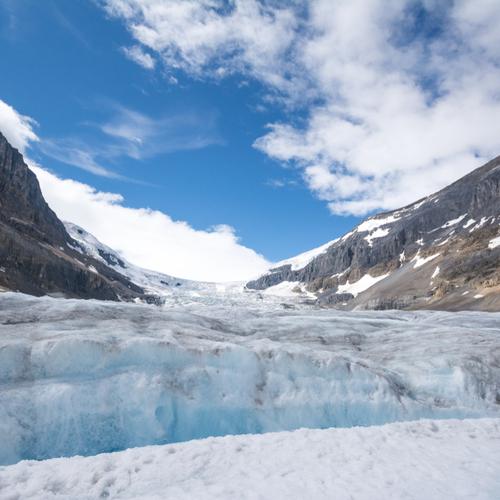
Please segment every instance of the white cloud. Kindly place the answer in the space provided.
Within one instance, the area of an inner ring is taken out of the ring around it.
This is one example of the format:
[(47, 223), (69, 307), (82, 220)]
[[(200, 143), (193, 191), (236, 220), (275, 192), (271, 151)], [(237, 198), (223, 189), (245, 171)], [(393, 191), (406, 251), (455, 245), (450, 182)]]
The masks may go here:
[(149, 116), (121, 105), (114, 104), (112, 116), (106, 121), (98, 126), (102, 132), (111, 138), (115, 139), (115, 143), (105, 147), (101, 153), (105, 157), (112, 158), (116, 156), (124, 155), (138, 159), (150, 157), (158, 154), (176, 151), (200, 149), (212, 145), (221, 144), (222, 141), (217, 130), (217, 114), (212, 110), (196, 111), (190, 110), (154, 117)]
[[(46, 201), (61, 219), (73, 222), (83, 227), (104, 243), (122, 253), (125, 258), (137, 265), (183, 278), (210, 281), (225, 281), (248, 280), (262, 273), (269, 268), (269, 262), (254, 251), (240, 244), (233, 228), (222, 223), (207, 230), (196, 230), (185, 221), (175, 221), (166, 214), (157, 210), (129, 208), (120, 194), (101, 192), (88, 185), (69, 179), (62, 179), (29, 161), (39, 181)], [(39, 140), (31, 127), (35, 123), (31, 118), (21, 115), (10, 106), (0, 100), (0, 130), (13, 145), (25, 153), (30, 141)]]
[(124, 257), (137, 265), (183, 278), (210, 281), (248, 280), (264, 272), (270, 265), (261, 255), (239, 243), (233, 229), (227, 225), (218, 225), (209, 230), (195, 230), (186, 222), (174, 220), (164, 213), (156, 210), (130, 208), (125, 206), (123, 198), (118, 194), (100, 192), (88, 185), (68, 179), (61, 179), (46, 170), (32, 166), (39, 180), (44, 196), (51, 207), (62, 220), (68, 220), (82, 226), (105, 244), (121, 252)]
[(297, 125), (292, 112), (290, 121), (269, 124), (269, 132), (254, 143), (257, 148), (272, 157), (299, 167), (309, 188), (327, 203), (334, 213), (361, 215), (376, 209), (390, 209), (409, 203), (446, 185), (499, 153), (500, 89), (500, 3), (495, 0), (441, 2), (434, 0), (299, 0), (285, 4), (269, 0), (200, 1), (180, 0), (106, 0), (108, 12), (124, 20), (136, 42), (156, 52), (168, 67), (183, 70), (196, 78), (238, 73), (255, 78), (287, 98), (286, 104), (301, 106), (307, 116)]
[(141, 66), (146, 69), (154, 69), (155, 65), (155, 61), (152, 56), (144, 51), (140, 46), (135, 45), (131, 47), (125, 47), (122, 49), (124, 53), (128, 58)]
[(71, 165), (91, 173), (98, 176), (125, 180), (126, 178), (107, 168), (101, 165), (96, 158), (99, 154), (86, 146), (86, 145), (74, 140), (63, 140), (55, 141), (46, 139), (40, 142), (40, 150), (46, 155), (63, 163)]
[(283, 86), (286, 82), (287, 77), (275, 71), (274, 64), (281, 61), (293, 40), (298, 20), (294, 13), (293, 2), (286, 8), (276, 8), (256, 0), (232, 1), (229, 7), (226, 2), (215, 0), (176, 0), (167, 2), (154, 0), (109, 0), (104, 2), (108, 13), (126, 20), (128, 28), (138, 43), (158, 53), (165, 64), (170, 67), (183, 69), (193, 74), (220, 78), (236, 71), (247, 71), (274, 86)]
[(18, 149), (22, 153), (24, 153), (29, 142), (38, 140), (36, 133), (32, 130), (36, 123), (32, 118), (20, 114), (12, 107), (0, 99), (0, 132), (2, 132), (11, 145)]

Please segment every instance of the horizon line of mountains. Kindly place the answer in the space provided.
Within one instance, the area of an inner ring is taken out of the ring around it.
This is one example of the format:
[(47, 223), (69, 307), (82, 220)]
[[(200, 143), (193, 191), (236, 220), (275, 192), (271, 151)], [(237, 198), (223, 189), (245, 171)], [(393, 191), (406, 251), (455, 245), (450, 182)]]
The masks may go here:
[[(500, 156), (440, 191), (403, 208), (378, 214), (368, 218), (343, 237), (304, 254), (277, 264), (261, 277), (248, 283), (245, 288), (252, 290), (276, 289), (321, 306), (350, 310), (357, 309), (420, 309), (500, 311)], [(184, 286), (188, 281), (141, 269), (127, 262), (119, 253), (100, 243), (82, 228), (61, 222), (45, 201), (35, 174), (28, 167), (21, 153), (12, 147), (0, 130), (0, 291), (11, 290), (39, 296), (44, 295), (89, 299), (161, 303), (158, 288)]]

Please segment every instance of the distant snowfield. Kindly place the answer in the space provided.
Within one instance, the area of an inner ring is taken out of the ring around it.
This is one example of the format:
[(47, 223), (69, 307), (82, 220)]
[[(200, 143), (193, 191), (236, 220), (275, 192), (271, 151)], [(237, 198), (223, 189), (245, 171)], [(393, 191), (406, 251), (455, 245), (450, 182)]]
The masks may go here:
[(434, 500), (453, 499), (499, 500), (500, 496), (500, 419), (425, 421), (391, 424), (376, 427), (320, 430), (302, 430), (258, 435), (230, 436), (170, 445), (131, 449), (118, 453), (21, 463), (0, 469), (0, 497), (7, 499), (45, 499), (62, 498), (76, 500), (100, 498), (201, 500), (266, 499), (280, 500), (299, 499), (371, 500), (408, 499)]
[(286, 305), (255, 293), (248, 295), (229, 286), (207, 302), (207, 294), (185, 300), (182, 307), (164, 307), (92, 301), (37, 298), (11, 293), (0, 293), (0, 464), (11, 464), (23, 459), (95, 454), (146, 445), (172, 443), (211, 436), (291, 430), (303, 427), (316, 428), (366, 426), (425, 418), (500, 417), (500, 314), (425, 312), (347, 312), (315, 309), (291, 302)]

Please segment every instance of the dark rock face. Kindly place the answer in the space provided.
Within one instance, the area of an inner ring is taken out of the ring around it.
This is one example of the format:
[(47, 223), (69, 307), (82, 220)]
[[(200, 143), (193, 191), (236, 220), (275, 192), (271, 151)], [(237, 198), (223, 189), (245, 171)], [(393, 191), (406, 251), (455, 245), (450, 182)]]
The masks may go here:
[(36, 177), (26, 165), (21, 154), (9, 144), (5, 137), (0, 133), (0, 288), (38, 295), (51, 294), (82, 298), (93, 298), (109, 300), (130, 300), (137, 297), (143, 297), (143, 290), (123, 276), (93, 258), (81, 254), (78, 250), (78, 244), (67, 233), (62, 223), (44, 200)]
[[(445, 299), (460, 291), (465, 296), (470, 294), (470, 299), (460, 299), (460, 307), (474, 309), (484, 307), (489, 310), (500, 310), (500, 247), (490, 247), (489, 242), (499, 235), (500, 211), (500, 156), (437, 193), (401, 209), (376, 215), (370, 218), (328, 248), (326, 252), (316, 257), (302, 269), (292, 270), (290, 264), (274, 269), (260, 278), (247, 284), (247, 288), (264, 289), (284, 281), (295, 281), (306, 283), (309, 291), (318, 293), (320, 304), (336, 304), (346, 302), (332, 297), (339, 285), (352, 284), (367, 274), (373, 277), (389, 274), (392, 288), (386, 289), (387, 277), (349, 302), (349, 308), (359, 307), (380, 309), (392, 308), (434, 307), (453, 308)], [(435, 256), (432, 261), (424, 262), (425, 257)], [(440, 274), (432, 276), (438, 265)]]
[(67, 240), (66, 232), (62, 223), (48, 206), (41, 193), (38, 182), (34, 173), (28, 169), (20, 153), (9, 145), (4, 136), (0, 132), (0, 220), (23, 233), (43, 241), (55, 244), (64, 245)]
[(354, 298), (353, 294), (349, 293), (336, 293), (333, 289), (323, 293), (319, 296), (317, 301), (319, 305), (331, 305), (342, 304), (346, 303)]

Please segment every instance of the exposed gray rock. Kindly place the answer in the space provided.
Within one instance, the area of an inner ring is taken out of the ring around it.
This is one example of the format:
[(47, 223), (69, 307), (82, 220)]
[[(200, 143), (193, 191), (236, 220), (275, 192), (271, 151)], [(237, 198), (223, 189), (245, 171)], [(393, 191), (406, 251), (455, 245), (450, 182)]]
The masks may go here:
[[(500, 247), (490, 249), (488, 243), (499, 234), (500, 212), (500, 156), (437, 193), (398, 210), (382, 213), (368, 219), (335, 243), (301, 269), (293, 270), (291, 265), (285, 265), (271, 270), (265, 275), (247, 284), (250, 289), (264, 289), (284, 281), (295, 281), (307, 284), (307, 290), (318, 293), (320, 304), (340, 305), (346, 301), (333, 298), (340, 285), (355, 282), (368, 273), (373, 277), (390, 275), (349, 301), (349, 307), (378, 309), (395, 308), (434, 308), (453, 309), (457, 303), (462, 309), (500, 310)], [(440, 274), (432, 277), (438, 265)], [(455, 298), (452, 305), (449, 299), (453, 294)], [(425, 258), (435, 256), (432, 260), (425, 262)], [(463, 299), (457, 300), (459, 290)]]
[(92, 298), (111, 300), (131, 300), (138, 297), (147, 300), (142, 288), (133, 283), (125, 277), (99, 261), (77, 251), (79, 244), (69, 236), (64, 226), (44, 200), (36, 176), (30, 171), (19, 152), (9, 144), (5, 137), (0, 132), (0, 288), (28, 293), (35, 295), (61, 295), (69, 297)]
[(336, 293), (335, 290), (330, 290), (319, 294), (317, 301), (318, 305), (329, 305), (344, 304), (348, 302), (354, 298), (354, 295), (349, 293)]

